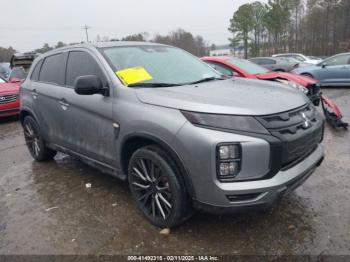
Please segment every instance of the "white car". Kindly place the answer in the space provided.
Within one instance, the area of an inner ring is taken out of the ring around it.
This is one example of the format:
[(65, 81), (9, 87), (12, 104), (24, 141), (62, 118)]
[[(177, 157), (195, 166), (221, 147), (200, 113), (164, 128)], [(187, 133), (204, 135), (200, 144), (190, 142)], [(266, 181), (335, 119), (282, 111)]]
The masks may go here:
[(322, 59), (315, 59), (311, 58), (299, 53), (284, 53), (282, 54), (276, 54), (271, 56), (274, 57), (292, 57), (302, 62), (303, 63), (315, 65), (320, 63), (321, 61), (322, 63)]

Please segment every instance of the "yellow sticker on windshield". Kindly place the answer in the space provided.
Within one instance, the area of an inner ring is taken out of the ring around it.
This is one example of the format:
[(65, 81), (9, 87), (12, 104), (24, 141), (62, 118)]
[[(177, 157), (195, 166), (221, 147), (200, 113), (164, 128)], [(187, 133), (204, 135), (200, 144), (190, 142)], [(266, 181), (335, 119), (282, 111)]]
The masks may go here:
[(152, 78), (152, 76), (148, 73), (146, 69), (142, 67), (132, 67), (134, 68), (129, 68), (121, 70), (115, 72), (117, 76), (121, 79), (126, 86), (136, 83), (145, 81), (153, 79)]

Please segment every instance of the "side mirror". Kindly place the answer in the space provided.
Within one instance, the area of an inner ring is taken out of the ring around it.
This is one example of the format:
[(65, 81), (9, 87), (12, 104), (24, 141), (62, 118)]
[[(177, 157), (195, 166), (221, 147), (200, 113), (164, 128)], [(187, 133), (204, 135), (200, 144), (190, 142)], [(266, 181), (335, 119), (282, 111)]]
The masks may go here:
[(109, 95), (109, 89), (104, 87), (103, 88), (103, 84), (101, 80), (98, 76), (94, 75), (84, 75), (86, 76), (81, 76), (77, 77), (74, 83), (74, 89), (77, 94), (82, 95), (86, 95), (101, 94), (107, 96)]
[(21, 79), (15, 77), (11, 77), (9, 80), (10, 83), (16, 83), (21, 82)]
[(327, 67), (327, 63), (322, 63), (321, 66), (322, 68), (326, 68)]

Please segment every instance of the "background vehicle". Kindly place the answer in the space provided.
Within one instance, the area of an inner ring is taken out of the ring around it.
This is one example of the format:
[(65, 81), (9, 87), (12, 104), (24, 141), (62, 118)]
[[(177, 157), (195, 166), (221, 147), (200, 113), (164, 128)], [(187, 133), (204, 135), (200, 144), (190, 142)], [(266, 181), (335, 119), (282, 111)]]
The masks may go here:
[(224, 75), (229, 77), (234, 76), (255, 79), (283, 82), (302, 90), (304, 86), (308, 91), (306, 93), (310, 99), (315, 105), (319, 105), (320, 100), (322, 103), (322, 107), (327, 120), (333, 127), (340, 127), (347, 128), (348, 124), (342, 121), (342, 115), (337, 105), (330, 99), (321, 94), (320, 91), (319, 82), (308, 77), (284, 72), (273, 72), (247, 60), (230, 57), (203, 57), (202, 60), (213, 66), (218, 71)]
[(30, 52), (28, 53), (17, 53), (13, 55), (11, 59), (10, 66), (11, 70), (8, 74), (8, 79), (12, 78), (16, 78), (21, 80), (25, 79), (30, 68), (30, 67), (34, 60), (38, 55), (37, 53)]
[(241, 78), (234, 81), (223, 77), (209, 66), (181, 49), (152, 43), (138, 42), (106, 42), (65, 47), (49, 52), (37, 59), (21, 89), (21, 121), (27, 146), (34, 159), (41, 161), (53, 158), (57, 150), (69, 153), (106, 172), (128, 181), (133, 198), (144, 215), (154, 224), (161, 227), (171, 227), (179, 224), (190, 215), (192, 205), (207, 210), (226, 212), (249, 206), (254, 207), (273, 203), (284, 192), (294, 189), (310, 176), (323, 160), (323, 150), (321, 144), (323, 129), (323, 120), (309, 100), (297, 90), (282, 84)]
[(20, 108), (19, 99), (19, 91), (21, 83), (22, 82), (18, 79), (13, 78), (9, 81), (1, 77), (0, 78), (0, 117), (4, 117), (8, 116), (17, 115), (19, 114), (19, 106)]
[(276, 54), (271, 56), (274, 57), (292, 57), (299, 60), (300, 62), (310, 64), (317, 64), (321, 62), (323, 60), (321, 59), (313, 59), (306, 56), (302, 54), (296, 53), (285, 53), (281, 54)]
[(258, 57), (249, 59), (248, 60), (252, 62), (262, 66), (270, 70), (270, 71), (285, 72), (289, 72), (299, 66), (300, 61), (296, 60), (292, 58), (290, 60), (287, 58), (281, 58), (275, 57), (277, 58), (269, 57)]
[(350, 53), (342, 53), (328, 58), (324, 60), (320, 63), (314, 66), (311, 66), (300, 68), (293, 70), (293, 73), (310, 77), (319, 80), (322, 86), (350, 86)]

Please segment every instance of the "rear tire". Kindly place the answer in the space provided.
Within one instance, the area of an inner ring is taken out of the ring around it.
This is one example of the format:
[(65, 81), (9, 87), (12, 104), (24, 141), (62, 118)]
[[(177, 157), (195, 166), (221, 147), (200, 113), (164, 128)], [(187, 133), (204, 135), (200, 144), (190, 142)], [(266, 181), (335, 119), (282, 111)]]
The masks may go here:
[(172, 160), (165, 151), (156, 146), (146, 146), (134, 152), (129, 162), (128, 175), (129, 185), (133, 199), (135, 200), (138, 206), (149, 221), (154, 225), (163, 228), (168, 228), (176, 226), (182, 223), (192, 214), (191, 209), (190, 199), (187, 193), (185, 184), (182, 180), (179, 170)]
[(39, 126), (32, 116), (26, 116), (23, 122), (24, 136), (27, 147), (29, 151), (33, 158), (37, 161), (43, 161), (52, 160), (57, 153), (57, 152), (47, 147), (45, 142), (41, 134)]

